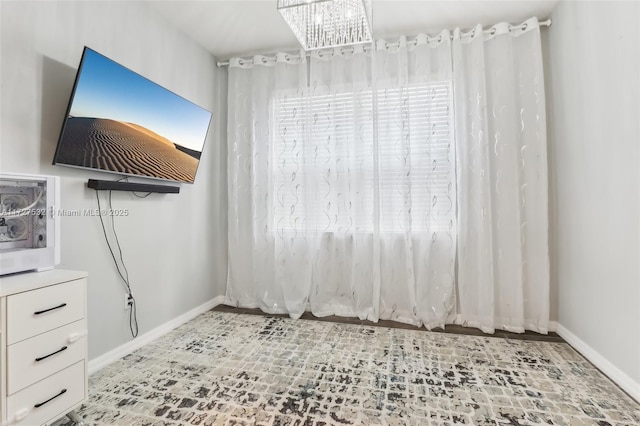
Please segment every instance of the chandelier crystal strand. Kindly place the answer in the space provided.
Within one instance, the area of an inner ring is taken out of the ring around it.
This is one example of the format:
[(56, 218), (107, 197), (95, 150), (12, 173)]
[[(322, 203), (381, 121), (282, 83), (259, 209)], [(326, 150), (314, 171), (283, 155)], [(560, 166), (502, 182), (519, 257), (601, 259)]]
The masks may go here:
[(371, 42), (372, 38), (371, 22), (372, 22), (371, 0), (277, 0), (277, 7), (283, 17), (304, 49), (306, 51), (334, 47), (346, 46)]

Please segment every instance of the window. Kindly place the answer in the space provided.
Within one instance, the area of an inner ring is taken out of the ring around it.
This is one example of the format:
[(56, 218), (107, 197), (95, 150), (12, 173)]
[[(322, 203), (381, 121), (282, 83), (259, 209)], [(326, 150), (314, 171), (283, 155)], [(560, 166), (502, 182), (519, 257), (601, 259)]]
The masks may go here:
[(272, 152), (274, 199), (273, 226), (281, 230), (307, 230), (317, 232), (373, 232), (376, 217), (375, 204), (380, 205), (379, 214), (380, 231), (389, 233), (406, 231), (433, 232), (448, 229), (455, 214), (454, 156), (452, 140), (450, 97), (450, 84), (446, 81), (378, 90), (374, 101), (372, 90), (303, 96), (281, 96), (273, 101)]

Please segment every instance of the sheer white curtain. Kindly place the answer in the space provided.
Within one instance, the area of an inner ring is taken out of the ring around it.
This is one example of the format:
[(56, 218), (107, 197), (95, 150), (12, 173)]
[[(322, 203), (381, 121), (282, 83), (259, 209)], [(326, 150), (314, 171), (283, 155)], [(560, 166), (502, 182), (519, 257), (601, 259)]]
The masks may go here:
[(547, 333), (549, 317), (549, 271), (548, 248), (547, 170), (545, 104), (539, 22), (535, 18), (527, 21), (518, 29), (512, 29), (506, 24), (496, 25), (488, 35), (478, 25), (473, 35), (461, 36), (459, 31), (454, 32), (453, 51), (456, 131), (459, 223), (458, 244), (458, 274), (459, 322), (492, 333), (496, 328), (519, 332), (529, 329)]
[(314, 255), (310, 309), (317, 316), (332, 315), (355, 316), (376, 321), (379, 317), (380, 276), (374, 223), (376, 219), (374, 173), (375, 153), (373, 137), (373, 110), (371, 86), (371, 59), (359, 46), (352, 54), (343, 54), (338, 50), (313, 54), (310, 59), (310, 86), (307, 95), (310, 138), (304, 142), (307, 147), (305, 170), (308, 176), (307, 199), (308, 212), (304, 222), (305, 229), (313, 245)]
[(318, 216), (317, 222), (307, 215), (306, 230), (313, 235), (315, 255), (310, 310), (317, 315), (356, 315), (362, 318), (395, 320), (430, 327), (443, 326), (455, 310), (454, 277), (455, 253), (455, 162), (452, 130), (450, 36), (444, 32), (439, 42), (428, 43), (426, 36), (408, 46), (404, 37), (395, 44), (380, 43), (373, 55), (365, 53), (361, 47), (347, 53), (340, 50), (312, 54), (310, 61), (310, 89), (308, 93), (311, 134), (306, 166), (318, 178), (307, 186)]
[(377, 136), (380, 242), (380, 270), (381, 276), (380, 317), (430, 327), (443, 326), (455, 311), (456, 204), (455, 157), (452, 105), (452, 80), (450, 34), (445, 30), (437, 37), (430, 39), (422, 35), (409, 45), (403, 36), (395, 43), (377, 42), (373, 57)]
[(229, 218), (229, 265), (226, 303), (299, 317), (306, 308), (318, 316), (335, 314), (373, 320), (390, 319), (432, 328), (457, 321), (490, 332), (497, 328), (522, 331), (523, 327), (545, 332), (548, 318), (548, 267), (546, 242), (546, 165), (543, 82), (537, 21), (530, 20), (526, 29), (509, 31), (509, 25), (496, 25), (494, 34), (463, 35), (446, 31), (432, 38), (422, 34), (409, 42), (403, 37), (395, 43), (380, 42), (368, 53), (361, 47), (313, 53), (307, 63), (303, 54), (231, 60), (229, 72), (228, 165)]
[[(302, 118), (304, 113), (300, 106), (283, 109), (280, 122), (288, 120), (290, 124), (284, 128), (274, 121), (273, 109), (275, 101), (284, 102), (289, 98), (300, 98), (307, 85), (307, 70), (304, 56), (279, 54), (274, 58), (257, 56), (249, 60), (231, 59), (228, 86), (228, 225), (228, 275), (226, 303), (246, 307), (258, 307), (269, 313), (288, 313), (297, 318), (303, 313), (310, 288), (310, 251), (304, 240), (274, 233), (275, 209), (278, 197), (274, 190), (282, 171), (274, 157), (273, 141), (287, 134), (295, 141), (287, 148), (293, 159), (302, 159), (302, 142), (307, 134)], [(290, 185), (297, 186), (301, 177), (292, 174), (288, 177)]]

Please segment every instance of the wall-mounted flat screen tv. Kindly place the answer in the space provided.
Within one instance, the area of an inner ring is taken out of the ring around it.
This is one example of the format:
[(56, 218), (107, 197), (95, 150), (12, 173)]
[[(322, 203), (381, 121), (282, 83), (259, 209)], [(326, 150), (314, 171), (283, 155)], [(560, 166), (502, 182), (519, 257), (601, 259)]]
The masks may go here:
[(138, 176), (193, 184), (212, 116), (210, 112), (85, 46), (56, 151), (53, 164), (93, 169), (130, 176)]

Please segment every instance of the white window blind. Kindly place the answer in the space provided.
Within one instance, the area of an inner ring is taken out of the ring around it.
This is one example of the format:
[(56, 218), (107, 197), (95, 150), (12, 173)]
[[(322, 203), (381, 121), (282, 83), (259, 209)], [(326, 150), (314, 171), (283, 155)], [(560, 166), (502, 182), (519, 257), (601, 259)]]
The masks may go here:
[[(272, 149), (274, 195), (273, 224), (276, 230), (293, 230), (321, 232), (373, 232), (375, 212), (379, 207), (380, 231), (393, 233), (409, 231), (436, 232), (449, 229), (454, 210), (452, 202), (454, 171), (451, 130), (450, 85), (449, 81), (376, 90), (375, 100), (371, 90), (302, 96), (281, 96), (273, 100)], [(378, 200), (373, 196), (376, 192), (375, 170), (377, 156)], [(374, 119), (377, 125), (378, 142), (374, 144)]]

